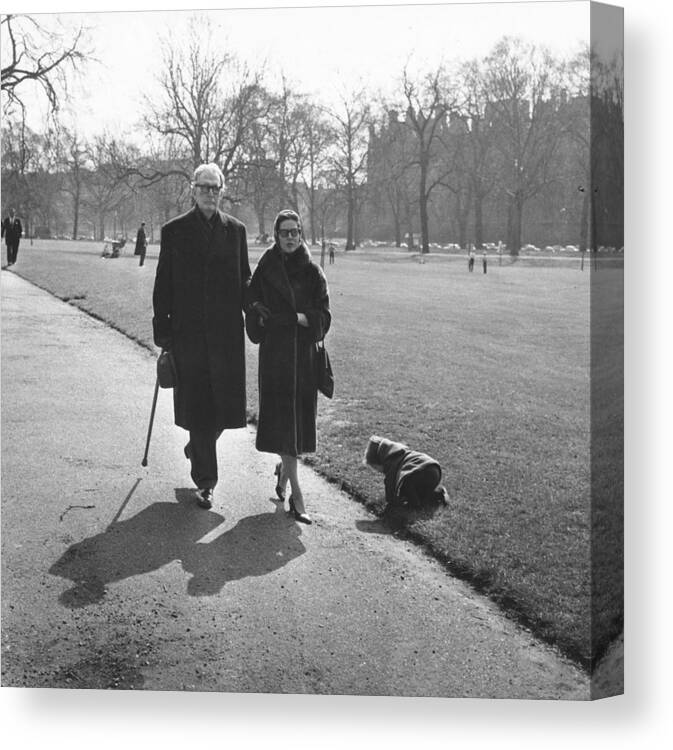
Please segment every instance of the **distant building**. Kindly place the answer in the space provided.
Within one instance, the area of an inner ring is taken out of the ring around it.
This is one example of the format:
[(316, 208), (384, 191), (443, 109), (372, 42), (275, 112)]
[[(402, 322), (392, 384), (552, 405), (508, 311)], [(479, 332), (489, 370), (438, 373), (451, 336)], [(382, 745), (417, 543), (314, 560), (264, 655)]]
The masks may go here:
[[(618, 136), (605, 138), (606, 124), (614, 120), (594, 98), (590, 114), (589, 97), (570, 97), (563, 91), (558, 98), (540, 103), (538, 112), (532, 112), (529, 101), (497, 102), (487, 107), (479, 120), (453, 112), (447, 113), (437, 125), (437, 136), (430, 171), (432, 179), (443, 179), (431, 194), (429, 212), (431, 242), (465, 245), (469, 242), (498, 242), (511, 236), (518, 164), (516, 158), (506, 159), (514, 150), (508, 141), (509, 123), (518, 122), (525, 131), (534, 117), (558, 127), (540, 127), (536, 134), (542, 143), (545, 137), (556, 139), (537, 160), (528, 152), (522, 174), (533, 173), (533, 183), (522, 178), (523, 202), (521, 245), (579, 245), (590, 236), (591, 211), (585, 204), (588, 194), (579, 190), (593, 178), (595, 203), (593, 210), (598, 244), (623, 246), (623, 182), (619, 177)], [(418, 234), (418, 166), (413, 164), (418, 144), (409, 122), (411, 111), (402, 118), (397, 110), (390, 110), (378, 127), (370, 126), (368, 155), (367, 212), (363, 218), (373, 239), (405, 242), (405, 236)], [(589, 122), (593, 123), (593, 164), (589, 164)], [(533, 184), (540, 189), (529, 190)]]

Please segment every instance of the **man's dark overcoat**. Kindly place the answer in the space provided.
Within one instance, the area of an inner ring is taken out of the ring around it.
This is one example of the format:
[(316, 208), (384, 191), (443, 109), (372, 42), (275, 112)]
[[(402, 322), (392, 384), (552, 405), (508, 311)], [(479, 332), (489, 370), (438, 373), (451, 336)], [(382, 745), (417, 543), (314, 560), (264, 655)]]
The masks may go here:
[[(321, 268), (312, 261), (308, 249), (302, 244), (293, 254), (286, 255), (275, 245), (268, 249), (260, 259), (251, 280), (249, 297), (251, 305), (246, 316), (246, 330), (251, 341), (259, 344), (259, 406), (256, 448), (261, 451), (295, 456), (316, 450), (317, 385), (315, 344), (323, 338), (330, 328), (331, 318), (327, 281)], [(264, 326), (260, 325), (259, 316), (252, 306), (256, 301), (265, 305), (271, 314)], [(308, 328), (297, 324), (297, 313), (304, 313), (308, 320)]]
[(5, 238), (5, 242), (7, 246), (16, 246), (18, 249), (19, 242), (22, 235), (22, 225), (20, 219), (16, 215), (13, 219), (8, 216), (2, 221), (2, 234)]
[(246, 426), (245, 346), (243, 324), (243, 313), (250, 272), (245, 225), (218, 210), (209, 224), (198, 208), (194, 208), (162, 226), (160, 251), (153, 294), (154, 315), (153, 324), (155, 344), (173, 351), (179, 383), (174, 390), (175, 424), (188, 430), (219, 430)]
[(136, 240), (134, 255), (139, 255), (144, 254), (147, 244), (146, 234), (144, 228), (141, 226), (138, 230)]

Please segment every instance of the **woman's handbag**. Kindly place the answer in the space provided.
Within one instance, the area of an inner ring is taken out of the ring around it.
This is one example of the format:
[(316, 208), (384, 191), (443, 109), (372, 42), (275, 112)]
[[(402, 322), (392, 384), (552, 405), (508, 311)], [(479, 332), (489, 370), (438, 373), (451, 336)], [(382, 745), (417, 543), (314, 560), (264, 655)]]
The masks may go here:
[(319, 391), (328, 398), (332, 399), (334, 391), (334, 376), (328, 353), (324, 345), (324, 341), (322, 340), (316, 344), (316, 364), (317, 386)]
[(170, 351), (163, 350), (157, 361), (157, 377), (160, 388), (174, 388), (177, 384), (177, 372), (174, 360)]

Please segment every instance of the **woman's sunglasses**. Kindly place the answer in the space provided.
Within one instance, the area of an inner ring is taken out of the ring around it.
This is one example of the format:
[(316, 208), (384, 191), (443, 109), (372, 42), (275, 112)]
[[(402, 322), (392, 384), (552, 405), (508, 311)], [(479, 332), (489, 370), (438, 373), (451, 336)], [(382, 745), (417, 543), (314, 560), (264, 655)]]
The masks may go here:
[(299, 235), (301, 230), (297, 228), (290, 229), (279, 229), (278, 232), (280, 237), (285, 238), (291, 237), (295, 238)]

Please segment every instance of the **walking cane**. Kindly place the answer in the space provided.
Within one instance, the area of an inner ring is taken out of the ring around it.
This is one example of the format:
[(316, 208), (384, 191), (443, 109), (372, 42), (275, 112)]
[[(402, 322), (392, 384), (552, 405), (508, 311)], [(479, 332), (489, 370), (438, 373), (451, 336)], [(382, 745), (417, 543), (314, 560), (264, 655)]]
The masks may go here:
[(141, 463), (143, 467), (147, 466), (148, 462), (147, 460), (150, 442), (151, 435), (155, 413), (159, 386), (159, 378), (157, 375), (154, 392), (149, 425), (144, 456)]

